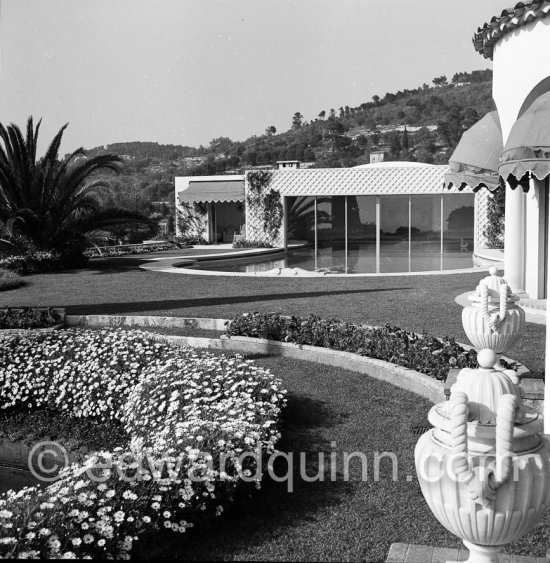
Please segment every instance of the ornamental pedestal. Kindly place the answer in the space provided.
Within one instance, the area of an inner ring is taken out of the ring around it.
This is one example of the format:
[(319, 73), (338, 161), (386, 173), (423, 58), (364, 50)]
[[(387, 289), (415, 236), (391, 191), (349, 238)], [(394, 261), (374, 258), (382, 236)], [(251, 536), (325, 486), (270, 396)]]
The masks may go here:
[(523, 311), (515, 306), (515, 300), (506, 283), (492, 271), (472, 295), (470, 310), (463, 316), (465, 330), (474, 344), (483, 348), (478, 354), (479, 367), (462, 369), (451, 391), (451, 400), (433, 406), (428, 417), (434, 428), (419, 439), (415, 451), (415, 460), (418, 478), (424, 496), (433, 513), (442, 525), (463, 540), (470, 553), (469, 562), (495, 562), (504, 545), (521, 537), (542, 519), (550, 502), (550, 451), (547, 441), (541, 436), (543, 421), (539, 414), (522, 405), (518, 381), (513, 371), (498, 369), (498, 356), (520, 337), (524, 326)]

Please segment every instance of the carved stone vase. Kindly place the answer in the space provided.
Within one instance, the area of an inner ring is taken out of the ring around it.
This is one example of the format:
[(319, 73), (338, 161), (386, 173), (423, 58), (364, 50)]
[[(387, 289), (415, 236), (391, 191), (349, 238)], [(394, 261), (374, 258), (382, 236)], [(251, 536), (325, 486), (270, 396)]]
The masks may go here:
[[(490, 275), (481, 281), (475, 291), (468, 296), (470, 304), (463, 309), (462, 320), (464, 331), (474, 346), (479, 349), (489, 348), (495, 351), (500, 359), (504, 351), (509, 350), (518, 340), (525, 331), (525, 312), (515, 304), (520, 299), (511, 292), (510, 288), (504, 279), (497, 275), (497, 271), (494, 267), (489, 270)], [(497, 367), (500, 367), (499, 359), (497, 359)]]
[(478, 368), (466, 368), (461, 370), (451, 390), (451, 398), (432, 407), (428, 417), (434, 428), (420, 438), (415, 449), (415, 461), (419, 483), (426, 501), (441, 524), (455, 535), (459, 536), (470, 551), (469, 561), (473, 563), (496, 563), (504, 545), (519, 538), (540, 522), (550, 503), (550, 448), (542, 434), (543, 424), (542, 416), (522, 404), (518, 378), (513, 370), (502, 370), (498, 357), (520, 338), (524, 330), (524, 312), (516, 306), (517, 297), (512, 294), (505, 281), (493, 271), (478, 286), (463, 314), (464, 329), (474, 345), (483, 349), (478, 354)]

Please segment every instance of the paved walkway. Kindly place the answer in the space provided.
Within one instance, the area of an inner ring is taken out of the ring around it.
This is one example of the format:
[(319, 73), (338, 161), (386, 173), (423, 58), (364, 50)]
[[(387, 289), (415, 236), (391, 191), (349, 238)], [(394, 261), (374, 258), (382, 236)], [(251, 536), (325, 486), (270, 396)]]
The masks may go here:
[[(400, 543), (392, 543), (385, 563), (438, 563), (466, 561), (469, 555), (468, 549), (460, 548), (445, 548), (423, 545)], [(499, 563), (548, 563), (548, 559), (534, 557), (503, 554), (499, 554)]]

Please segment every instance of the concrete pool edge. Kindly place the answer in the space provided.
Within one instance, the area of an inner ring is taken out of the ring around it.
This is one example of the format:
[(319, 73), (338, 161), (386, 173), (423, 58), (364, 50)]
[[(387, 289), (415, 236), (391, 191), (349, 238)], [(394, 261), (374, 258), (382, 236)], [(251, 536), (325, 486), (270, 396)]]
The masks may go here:
[[(257, 260), (264, 256), (268, 258), (308, 247), (309, 243), (299, 242), (287, 244), (287, 251), (282, 247), (269, 248), (235, 249), (220, 253), (173, 256), (149, 257), (144, 259), (144, 263), (139, 265), (140, 269), (157, 272), (204, 276), (222, 276), (262, 278), (315, 278), (384, 277), (436, 275), (459, 274), (482, 272), (488, 271), (492, 265), (502, 270), (504, 266), (503, 262), (499, 261), (500, 255), (489, 250), (491, 258), (484, 254), (484, 249), (474, 249), (471, 256), (473, 266), (466, 268), (443, 269), (433, 270), (389, 272), (349, 273), (341, 273), (326, 271), (319, 272), (296, 267), (275, 267), (270, 270), (254, 272), (241, 272), (200, 269), (197, 263), (208, 262), (212, 261), (226, 265), (233, 265), (249, 257)], [(483, 255), (483, 260), (478, 260)]]
[[(271, 252), (243, 253), (235, 254), (230, 252), (218, 255), (183, 256), (179, 257), (164, 257), (151, 259), (138, 267), (144, 270), (164, 273), (209, 276), (260, 278), (302, 278), (306, 279), (317, 278), (321, 279), (330, 278), (375, 277), (387, 277), (461, 274), (481, 272), (487, 272), (492, 265), (496, 265), (500, 270), (504, 264), (498, 263), (487, 265), (445, 270), (429, 270), (410, 272), (362, 273), (334, 273), (305, 271), (300, 268), (282, 268), (283, 272), (276, 274), (271, 270), (260, 272), (229, 272), (218, 270), (207, 270), (195, 269), (196, 262), (208, 262), (209, 260), (231, 264), (232, 260), (264, 255), (284, 254), (284, 249), (265, 249)], [(170, 261), (161, 265), (160, 261)], [(301, 276), (300, 271), (308, 272)], [(183, 264), (178, 266), (175, 264)]]

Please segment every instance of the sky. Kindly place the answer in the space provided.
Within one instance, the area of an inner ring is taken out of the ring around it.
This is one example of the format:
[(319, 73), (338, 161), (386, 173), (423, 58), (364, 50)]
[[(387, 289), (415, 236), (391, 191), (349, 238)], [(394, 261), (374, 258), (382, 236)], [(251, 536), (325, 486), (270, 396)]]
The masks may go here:
[(207, 145), (216, 136), (242, 140), (254, 134), (260, 135), (272, 124), (280, 133), (290, 128), (293, 114), (298, 111), (309, 121), (321, 112), (347, 105), (355, 107), (377, 95), (428, 84), (437, 76), (491, 67), (491, 62), (475, 52), (471, 40), (477, 28), (515, 3), (499, 0), (245, 0), (0, 0), (0, 122), (24, 125), (28, 116), (42, 119), (41, 139), (44, 146), (64, 123), (69, 122), (61, 152), (125, 141), (150, 141), (191, 146)]

